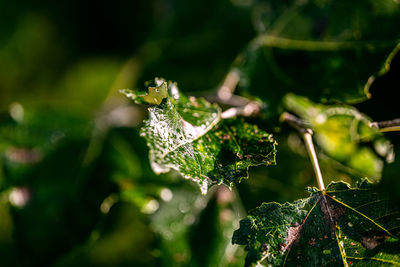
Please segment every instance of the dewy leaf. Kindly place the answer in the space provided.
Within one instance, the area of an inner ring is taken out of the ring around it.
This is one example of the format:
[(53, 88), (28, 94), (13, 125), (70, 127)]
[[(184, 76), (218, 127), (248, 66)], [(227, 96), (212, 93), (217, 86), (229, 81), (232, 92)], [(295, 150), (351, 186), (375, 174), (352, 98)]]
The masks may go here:
[(400, 241), (398, 237), (400, 230), (400, 212), (394, 208), (389, 201), (377, 195), (367, 180), (362, 180), (356, 188), (352, 188), (345, 182), (332, 182), (324, 192), (317, 191), (308, 198), (291, 203), (280, 204), (276, 203), (264, 203), (259, 207), (249, 212), (248, 216), (240, 222), (240, 228), (234, 232), (232, 243), (236, 244), (245, 245), (248, 252), (246, 259), (246, 266), (260, 265), (285, 266), (347, 266), (360, 265), (365, 266), (400, 265)]
[[(213, 184), (225, 184), (229, 186), (248, 176), (247, 170), (250, 166), (275, 164), (275, 142), (271, 135), (261, 130), (256, 126), (245, 123), (241, 119), (221, 120), (221, 110), (217, 105), (211, 104), (202, 98), (186, 97), (180, 93), (175, 83), (167, 83), (162, 79), (156, 79), (153, 91), (147, 94), (126, 90), (122, 92), (139, 103), (146, 102), (153, 105), (149, 108), (149, 117), (141, 131), (141, 135), (145, 138), (150, 149), (149, 156), (152, 168), (157, 174), (168, 172), (173, 169), (181, 173), (184, 177), (189, 178), (198, 183), (201, 189), (202, 193), (206, 193), (209, 186)], [(168, 88), (168, 94), (164, 94), (166, 88)]]
[(266, 104), (269, 114), (276, 114), (282, 96), (289, 92), (307, 96), (316, 101), (321, 101), (353, 103), (362, 101), (370, 97), (369, 88), (377, 75), (381, 75), (388, 71), (392, 59), (399, 49), (400, 33), (397, 26), (400, 19), (400, 2), (391, 0), (365, 0), (305, 1), (291, 0), (287, 1), (275, 0), (259, 0), (254, 2), (254, 25), (259, 34), (246, 48), (236, 61), (232, 70), (239, 73), (240, 79), (238, 88), (241, 93), (260, 97)]
[[(377, 128), (369, 126), (372, 122), (369, 118), (352, 107), (344, 105), (327, 105), (317, 104), (304, 97), (291, 94), (287, 94), (283, 101), (285, 106), (289, 111), (293, 112), (308, 123), (310, 128), (313, 129), (316, 142), (325, 154), (353, 170), (357, 175), (366, 176), (377, 182), (380, 179), (384, 161), (383, 163), (382, 157), (386, 157), (389, 162), (393, 157), (393, 149), (390, 142), (384, 138)], [(367, 146), (370, 142), (373, 146)]]

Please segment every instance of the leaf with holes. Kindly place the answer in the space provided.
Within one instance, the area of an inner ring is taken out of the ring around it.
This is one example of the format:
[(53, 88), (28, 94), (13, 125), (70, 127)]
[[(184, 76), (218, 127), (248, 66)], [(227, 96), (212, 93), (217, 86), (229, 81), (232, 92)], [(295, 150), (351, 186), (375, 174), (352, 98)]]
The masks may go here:
[(248, 252), (245, 265), (250, 266), (257, 264), (279, 266), (341, 266), (364, 265), (368, 266), (395, 265), (400, 265), (400, 241), (398, 237), (400, 232), (400, 212), (394, 208), (389, 201), (374, 192), (371, 184), (366, 180), (362, 180), (355, 189), (343, 182), (332, 182), (324, 192), (313, 189), (310, 197), (291, 203), (280, 204), (276, 203), (264, 203), (259, 207), (249, 212), (248, 216), (240, 222), (240, 228), (233, 233), (233, 244), (245, 245)]
[(202, 98), (187, 97), (180, 93), (175, 83), (168, 83), (164, 80), (156, 78), (154, 82), (148, 84), (149, 89), (148, 93), (126, 90), (122, 92), (138, 103), (149, 103), (149, 117), (141, 130), (141, 135), (145, 138), (150, 149), (149, 156), (153, 170), (157, 173), (165, 173), (173, 169), (181, 173), (184, 177), (189, 178), (198, 183), (203, 194), (207, 192), (209, 186), (213, 184), (224, 184), (230, 187), (234, 183), (248, 176), (247, 170), (250, 166), (275, 164), (275, 148), (276, 144), (271, 135), (261, 130), (257, 126), (245, 123), (240, 119), (221, 120), (221, 110), (217, 105), (211, 104)]

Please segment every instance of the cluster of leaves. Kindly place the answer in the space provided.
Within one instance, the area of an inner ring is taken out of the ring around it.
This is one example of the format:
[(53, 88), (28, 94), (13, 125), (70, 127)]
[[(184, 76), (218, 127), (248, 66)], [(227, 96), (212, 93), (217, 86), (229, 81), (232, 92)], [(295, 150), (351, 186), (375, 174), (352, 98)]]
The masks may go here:
[[(232, 243), (246, 245), (247, 252), (246, 265), (259, 264), (287, 265), (301, 263), (315, 266), (335, 264), (351, 265), (356, 262), (398, 264), (400, 260), (398, 232), (400, 228), (398, 217), (399, 211), (388, 201), (375, 193), (370, 180), (361, 180), (354, 189), (349, 184), (342, 182), (332, 182), (325, 190), (309, 189), (311, 197), (282, 205), (275, 203), (264, 203), (259, 207), (250, 211), (250, 215), (240, 222), (240, 228), (234, 232)], [(175, 83), (156, 78), (153, 82), (148, 82), (148, 93), (124, 89), (122, 93), (141, 104), (149, 104), (149, 118), (141, 129), (141, 135), (145, 138), (150, 149), (149, 156), (153, 171), (158, 174), (168, 172), (172, 169), (198, 183), (203, 194), (207, 193), (207, 189), (214, 184), (224, 184), (231, 188), (232, 184), (240, 181), (242, 177), (248, 177), (247, 170), (249, 166), (275, 164), (276, 143), (270, 135), (239, 118), (223, 119), (220, 109), (201, 98), (187, 97), (180, 93)], [(377, 128), (371, 126), (371, 121), (351, 106), (327, 106), (316, 104), (305, 98), (289, 94), (284, 99), (286, 106), (307, 121), (307, 125), (314, 130), (320, 148), (335, 160), (340, 161), (351, 171), (368, 174), (372, 178), (380, 178), (380, 167), (383, 163), (372, 148), (361, 147), (361, 142), (379, 142), (383, 144), (379, 151), (382, 156), (388, 157), (394, 153)], [(352, 159), (362, 158), (361, 162)]]
[[(252, 35), (249, 12), (226, 1), (139, 0), (126, 3), (119, 1), (94, 4), (62, 0), (56, 5), (49, 5), (44, 1), (33, 2), (24, 0), (18, 3), (0, 2), (0, 256), (0, 266), (135, 266), (208, 265), (218, 260), (221, 265), (241, 260), (234, 256), (236, 249), (230, 250), (231, 260), (226, 260), (226, 247), (231, 246), (229, 235), (238, 219), (236, 210), (231, 201), (218, 202), (216, 192), (204, 200), (190, 184), (184, 183), (172, 175), (155, 176), (150, 167), (146, 156), (148, 151), (137, 127), (144, 114), (140, 108), (126, 106), (126, 102), (118, 93), (118, 89), (133, 86), (149, 77), (154, 70), (164, 75), (175, 77), (183, 83), (198, 85), (194, 89), (209, 88), (218, 81), (239, 49)], [(199, 224), (209, 223), (214, 229), (212, 234), (195, 236)], [(232, 213), (232, 219), (221, 221), (219, 213)], [(221, 54), (218, 61), (210, 62), (209, 58), (217, 53)], [(208, 75), (207, 79), (193, 77), (194, 73)], [(232, 36), (228, 29), (234, 29), (238, 35)], [(171, 59), (180, 63), (171, 65)], [(231, 41), (229, 48), (222, 46)]]
[[(400, 265), (399, 211), (385, 198), (376, 194), (373, 184), (381, 180), (384, 163), (393, 161), (393, 146), (373, 124), (370, 118), (347, 104), (361, 102), (371, 97), (369, 90), (376, 77), (387, 72), (390, 64), (399, 49), (399, 35), (393, 34), (393, 26), (400, 16), (400, 5), (394, 1), (373, 2), (317, 1), (258, 1), (255, 5), (257, 36), (238, 57), (228, 75), (234, 75), (237, 80), (223, 102), (228, 103), (234, 88), (243, 96), (261, 101), (260, 117), (271, 124), (285, 111), (294, 112), (302, 121), (302, 127), (312, 129), (320, 154), (342, 166), (352, 177), (368, 177), (370, 180), (361, 180), (354, 188), (342, 181), (330, 183), (326, 189), (308, 189), (312, 196), (289, 203), (264, 203), (259, 207), (250, 211), (249, 216), (240, 222), (240, 227), (233, 235), (232, 243), (244, 245), (247, 252), (246, 265), (310, 265), (314, 266), (366, 264), (373, 265), (385, 264)], [(256, 125), (245, 122), (240, 118), (226, 119), (227, 115), (215, 104), (211, 104), (202, 98), (186, 97), (180, 93), (175, 83), (157, 78), (147, 85), (147, 92), (123, 90), (124, 94), (140, 104), (148, 104), (149, 117), (140, 131), (150, 149), (149, 156), (154, 173), (165, 173), (172, 169), (198, 183), (204, 195), (212, 184), (224, 184), (231, 188), (232, 184), (240, 182), (242, 177), (247, 177), (248, 166), (275, 164), (276, 141)], [(361, 12), (364, 7), (368, 12)]]
[[(390, 108), (396, 112), (396, 98), (386, 92), (396, 90), (399, 71), (391, 71), (393, 79), (372, 91), (395, 57), (400, 36), (397, 27), (400, 14), (398, 1), (290, 0), (149, 0), (92, 4), (63, 0), (57, 5), (23, 0), (24, 4), (9, 2), (1, 3), (0, 46), (0, 266), (206, 266), (281, 265), (399, 265), (398, 214), (395, 207), (400, 205), (384, 195), (398, 196), (400, 166), (397, 157), (393, 164), (393, 135), (383, 134), (371, 125), (372, 119), (391, 119)], [(296, 114), (313, 133), (325, 182), (334, 181), (323, 191), (311, 188), (304, 192), (304, 187), (314, 184), (313, 171), (304, 147), (296, 131), (278, 120), (285, 111)], [(175, 83), (159, 79), (149, 83), (144, 92), (125, 90), (125, 94), (140, 105), (128, 105), (117, 89), (138, 87), (155, 74), (179, 81), (181, 92)], [(244, 115), (249, 102), (259, 109), (256, 118), (231, 116), (233, 111)], [(378, 91), (383, 93), (383, 102), (370, 106)], [(221, 82), (224, 94), (208, 90)], [(349, 106), (371, 98), (365, 105)], [(367, 177), (373, 184), (359, 178)], [(269, 201), (290, 202), (283, 204)]]

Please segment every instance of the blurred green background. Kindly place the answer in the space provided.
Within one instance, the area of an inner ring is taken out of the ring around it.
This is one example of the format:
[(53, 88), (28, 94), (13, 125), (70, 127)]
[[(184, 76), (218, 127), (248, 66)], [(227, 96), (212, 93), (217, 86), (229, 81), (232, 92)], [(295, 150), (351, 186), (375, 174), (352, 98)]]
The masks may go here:
[[(139, 134), (140, 124), (146, 116), (146, 108), (130, 104), (117, 90), (124, 88), (143, 88), (144, 82), (157, 76), (178, 82), (179, 87), (185, 92), (196, 95), (212, 93), (220, 85), (240, 51), (255, 37), (253, 0), (204, 0), (70, 1), (23, 1), (0, 1), (0, 266), (243, 266), (244, 254), (242, 248), (230, 245), (232, 232), (249, 209), (256, 207), (264, 201), (291, 201), (307, 195), (303, 187), (314, 184), (312, 170), (298, 136), (286, 126), (279, 130), (278, 166), (270, 168), (259, 167), (252, 170), (249, 180), (244, 181), (232, 192), (223, 187), (214, 187), (207, 196), (202, 196), (196, 186), (175, 173), (158, 176), (154, 175), (148, 163), (146, 146)], [(377, 121), (400, 117), (398, 106), (398, 78), (400, 74), (400, 60), (397, 55), (389, 73), (378, 79), (371, 89), (372, 99), (356, 106)], [(392, 195), (398, 194), (399, 186), (393, 188), (398, 168), (398, 162), (383, 170), (390, 177), (382, 181), (383, 191), (392, 190)], [(350, 181), (351, 174), (345, 174), (330, 162), (322, 160), (327, 173), (341, 176), (329, 178)], [(396, 149), (400, 143), (398, 134), (394, 133), (389, 135)], [(271, 132), (269, 122), (258, 122)]]

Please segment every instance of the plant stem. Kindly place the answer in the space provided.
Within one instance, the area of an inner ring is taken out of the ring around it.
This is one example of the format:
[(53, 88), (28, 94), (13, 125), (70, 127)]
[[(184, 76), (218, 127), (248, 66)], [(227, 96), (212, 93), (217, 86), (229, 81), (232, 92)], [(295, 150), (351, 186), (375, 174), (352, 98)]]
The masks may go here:
[(377, 127), (382, 132), (387, 132), (400, 131), (400, 118), (399, 118), (391, 120), (378, 122), (372, 122), (370, 126), (373, 127)]
[(270, 47), (274, 47), (284, 49), (296, 50), (311, 51), (327, 51), (348, 50), (358, 48), (368, 49), (368, 47), (381, 47), (386, 48), (395, 45), (395, 42), (388, 41), (374, 42), (352, 41), (339, 42), (337, 41), (313, 41), (299, 40), (284, 38), (279, 37), (268, 34), (264, 34), (257, 37), (253, 42), (263, 46)]
[(307, 129), (309, 128), (307, 123), (299, 118), (287, 112), (284, 112), (281, 116), (280, 120), (288, 123), (293, 127), (298, 130), (302, 134), (308, 131), (309, 131), (312, 133), (311, 129)]
[(388, 127), (382, 128), (381, 127), (380, 132), (393, 132), (400, 131), (400, 126), (394, 126), (392, 127)]
[(252, 101), (241, 107), (233, 107), (226, 110), (221, 114), (221, 119), (226, 119), (233, 118), (240, 115), (241, 116), (247, 117), (257, 115), (260, 111), (261, 108), (259, 103), (255, 101)]
[(225, 102), (229, 101), (232, 96), (235, 89), (238, 83), (240, 78), (238, 72), (233, 70), (228, 73), (222, 85), (218, 90), (217, 95), (219, 99), (223, 102)]
[(323, 180), (321, 171), (319, 165), (315, 150), (312, 139), (312, 135), (313, 133), (311, 129), (307, 127), (307, 123), (299, 118), (289, 113), (285, 112), (281, 115), (281, 120), (287, 122), (301, 133), (303, 138), (305, 142), (306, 148), (310, 158), (316, 177), (319, 189), (323, 192), (325, 190), (325, 186)]
[(312, 133), (310, 133), (311, 129), (306, 129), (310, 131), (305, 131), (303, 134), (303, 138), (305, 142), (308, 153), (312, 163), (315, 175), (316, 175), (318, 186), (321, 191), (325, 191), (325, 186), (323, 180), (321, 171), (319, 165), (318, 161), (314, 147), (312, 139)]

